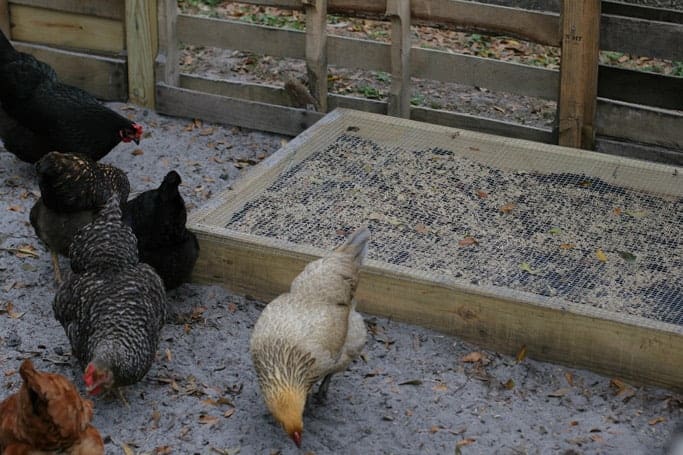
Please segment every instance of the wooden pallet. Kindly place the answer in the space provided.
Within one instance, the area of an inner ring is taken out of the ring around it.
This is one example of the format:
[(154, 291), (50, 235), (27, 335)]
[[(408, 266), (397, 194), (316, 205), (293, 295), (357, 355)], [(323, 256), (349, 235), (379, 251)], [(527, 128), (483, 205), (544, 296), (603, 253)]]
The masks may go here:
[[(530, 357), (591, 370), (635, 382), (683, 390), (683, 327), (640, 317), (635, 317), (510, 289), (465, 285), (448, 277), (368, 259), (363, 269), (357, 296), (361, 311), (433, 328), (507, 354), (515, 354), (524, 344)], [(233, 213), (269, 186), (288, 165), (330, 144), (350, 126), (359, 126), (374, 140), (403, 137), (407, 140), (417, 131), (430, 133), (428, 146), (440, 147), (460, 140), (483, 163), (499, 163), (503, 159), (508, 167), (548, 172), (586, 173), (612, 184), (683, 198), (683, 169), (550, 145), (471, 132), (373, 114), (337, 109), (257, 166), (231, 189), (223, 193), (191, 217), (190, 227), (199, 237), (201, 252), (193, 278), (200, 283), (218, 283), (236, 292), (250, 295), (266, 301), (287, 290), (292, 280), (308, 262), (327, 253), (319, 248), (237, 232), (226, 227)]]

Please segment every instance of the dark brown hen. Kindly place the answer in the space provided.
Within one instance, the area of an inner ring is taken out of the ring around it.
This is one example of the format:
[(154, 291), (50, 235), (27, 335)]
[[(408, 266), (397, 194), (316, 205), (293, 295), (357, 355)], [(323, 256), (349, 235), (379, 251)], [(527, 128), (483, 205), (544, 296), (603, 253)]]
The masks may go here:
[(130, 187), (127, 177), (123, 171), (113, 166), (96, 162), (86, 157), (56, 152), (51, 152), (42, 158), (36, 165), (41, 196), (31, 210), (30, 221), (37, 235), (50, 249), (57, 282), (62, 281), (56, 254), (68, 255), (68, 249), (72, 239), (77, 230), (92, 221), (111, 195), (115, 193), (123, 204), (128, 196)]
[(98, 161), (120, 142), (140, 141), (142, 134), (142, 126), (109, 109), (84, 90), (60, 82), (52, 68), (30, 55), (16, 51), (5, 35), (0, 32), (0, 103), (4, 112), (0, 116), (0, 134), (6, 149), (24, 161), (32, 163), (51, 151), (55, 150), (87, 156)]
[(96, 455), (104, 453), (104, 445), (99, 433), (90, 423), (93, 415), (92, 403), (82, 398), (73, 384), (61, 375), (36, 371), (31, 361), (27, 359), (22, 363), (19, 372), (23, 381), (20, 391), (0, 403), (0, 453), (10, 455), (29, 454), (46, 451), (76, 455)]
[(130, 225), (138, 240), (138, 249), (140, 261), (151, 265), (161, 277), (167, 289), (173, 289), (188, 281), (199, 253), (199, 247), (196, 236), (186, 229), (187, 212), (184, 201), (179, 191), (181, 179), (177, 172), (171, 171), (165, 177), (159, 188), (143, 192), (126, 204), (123, 217), (125, 222)]
[(150, 266), (138, 262), (136, 238), (129, 226), (122, 223), (118, 197), (111, 197), (95, 220), (78, 231), (74, 237), (70, 249), (71, 268), (74, 273), (59, 287), (53, 303), (55, 318), (62, 324), (69, 339), (73, 352), (85, 370), (84, 379), (89, 393), (94, 394), (113, 387), (136, 383), (147, 373), (154, 359), (166, 313), (166, 297), (162, 281)]

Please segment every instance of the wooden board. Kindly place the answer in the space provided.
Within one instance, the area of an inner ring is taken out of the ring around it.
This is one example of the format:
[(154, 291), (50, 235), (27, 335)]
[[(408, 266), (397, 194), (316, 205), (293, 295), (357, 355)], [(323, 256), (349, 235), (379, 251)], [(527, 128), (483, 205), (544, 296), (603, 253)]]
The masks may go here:
[(121, 21), (78, 14), (68, 13), (28, 6), (10, 4), (11, 34), (13, 39), (34, 43), (51, 45), (76, 49), (83, 49), (113, 53), (120, 53), (124, 48), (124, 34), (123, 25)]
[(659, 7), (651, 7), (618, 1), (614, 1), (602, 0), (602, 13), (605, 14), (652, 20), (655, 21), (683, 24), (683, 11)]
[(154, 64), (158, 49), (157, 36), (157, 0), (125, 0), (126, 10), (126, 43), (128, 62), (129, 99), (133, 103), (153, 109), (155, 105), (155, 83)]
[[(679, 361), (683, 346), (683, 327), (568, 303), (509, 289), (477, 287), (462, 284), (443, 276), (370, 260), (363, 266), (357, 297), (361, 311), (430, 327), (512, 355), (524, 344), (530, 357), (588, 369), (637, 383), (652, 384), (683, 391), (683, 372)], [(194, 272), (194, 280), (202, 283), (218, 283), (235, 291), (267, 300), (287, 290), (292, 280), (308, 262), (327, 253), (314, 247), (236, 232), (224, 227), (232, 213), (270, 184), (289, 163), (296, 162), (315, 150), (323, 149), (350, 125), (362, 125), (382, 137), (396, 137), (396, 129), (422, 128), (439, 143), (454, 134), (457, 130), (382, 116), (341, 110), (336, 110), (256, 167), (230, 191), (226, 192), (192, 215), (188, 225), (198, 236), (202, 250)], [(631, 185), (650, 191), (672, 191), (679, 196), (683, 195), (683, 174), (674, 175), (672, 167), (659, 165), (560, 147), (503, 138), (458, 130), (458, 137), (481, 143), (479, 156), (485, 161), (498, 159), (503, 149), (510, 166), (524, 169), (540, 167), (538, 171), (588, 172), (611, 183)], [(377, 122), (387, 126), (381, 130), (375, 130)]]
[(89, 0), (85, 1), (81, 0), (10, 0), (12, 4), (38, 7), (43, 8), (60, 11), (119, 20), (123, 20), (124, 16), (124, 0)]
[(110, 101), (127, 101), (127, 80), (126, 61), (120, 58), (111, 58), (63, 50), (41, 45), (13, 42), (16, 49), (33, 55), (38, 59), (47, 63), (54, 68), (61, 80), (68, 84), (84, 89), (99, 99)]
[(660, 22), (603, 14), (601, 18), (600, 35), (600, 49), (605, 50), (618, 51), (632, 54), (636, 56), (643, 56), (674, 60), (683, 60), (683, 24), (677, 24), (665, 22)]
[(612, 66), (600, 65), (598, 75), (598, 96), (604, 98), (666, 109), (675, 109), (679, 110), (683, 108), (683, 78), (614, 67)]

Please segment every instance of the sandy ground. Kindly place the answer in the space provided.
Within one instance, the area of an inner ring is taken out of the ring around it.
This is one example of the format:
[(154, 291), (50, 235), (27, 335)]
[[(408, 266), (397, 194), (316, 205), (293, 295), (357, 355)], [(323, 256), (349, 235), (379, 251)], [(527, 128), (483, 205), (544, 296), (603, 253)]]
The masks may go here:
[[(185, 285), (168, 295), (172, 314), (163, 330), (158, 359), (144, 381), (125, 390), (128, 406), (113, 397), (97, 398), (94, 423), (106, 438), (107, 453), (192, 454), (292, 454), (296, 453), (401, 454), (423, 453), (502, 454), (580, 453), (585, 454), (660, 454), (681, 418), (681, 397), (663, 389), (622, 387), (620, 395), (608, 377), (525, 359), (521, 363), (433, 331), (368, 316), (369, 338), (364, 358), (354, 363), (348, 372), (333, 379), (327, 404), (309, 403), (305, 417), (304, 448), (299, 452), (272, 420), (261, 400), (247, 351), (249, 333), (264, 304), (213, 286)], [(28, 213), (38, 194), (33, 168), (0, 150), (0, 362), (2, 397), (18, 389), (20, 379), (16, 372), (22, 358), (31, 357), (39, 368), (64, 374), (82, 387), (81, 375), (69, 353), (69, 345), (62, 329), (52, 316), (51, 301), (55, 290), (49, 256), (28, 224)], [(149, 133), (135, 154), (136, 146), (120, 145), (103, 160), (128, 171), (133, 189), (139, 191), (157, 186), (167, 171), (176, 168), (184, 180), (182, 190), (191, 209), (201, 205), (213, 194), (229, 186), (243, 171), (277, 149), (284, 138), (234, 128), (197, 124), (185, 119), (171, 119), (116, 103), (116, 107), (146, 125)], [(12, 250), (27, 245), (35, 246), (37, 257)]]

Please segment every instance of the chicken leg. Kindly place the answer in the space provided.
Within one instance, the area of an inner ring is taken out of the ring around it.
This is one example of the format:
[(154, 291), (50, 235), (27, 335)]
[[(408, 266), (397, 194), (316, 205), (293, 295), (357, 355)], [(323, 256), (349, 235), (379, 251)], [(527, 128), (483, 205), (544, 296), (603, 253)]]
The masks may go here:
[(53, 251), (51, 251), (51, 257), (54, 273), (54, 275), (55, 281), (58, 286), (62, 284), (62, 279), (61, 272), (59, 264), (59, 260), (57, 252)]

